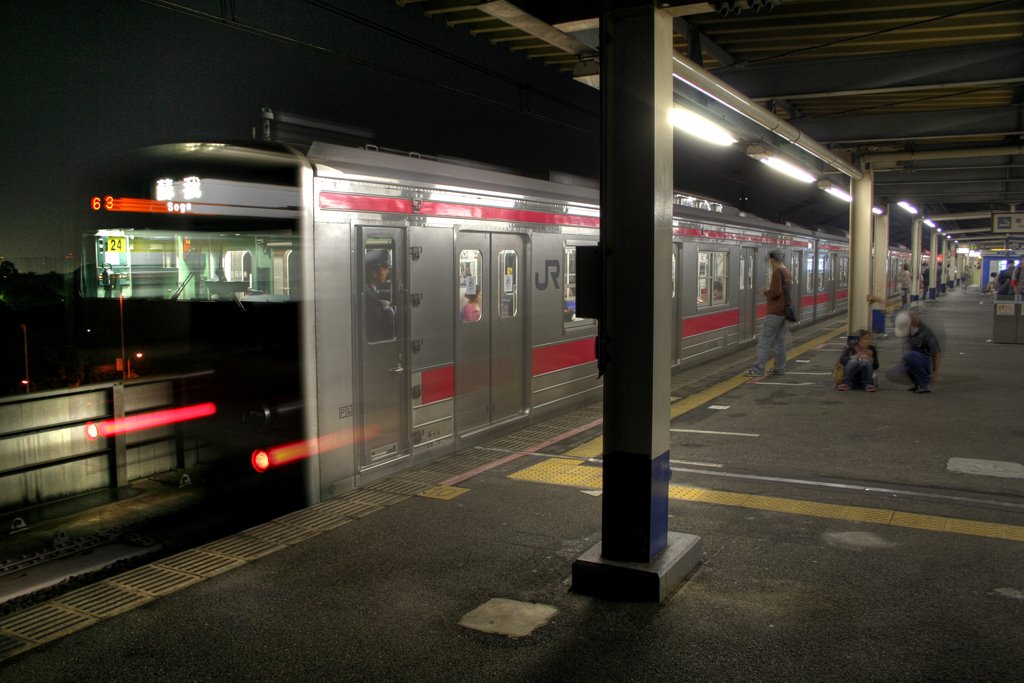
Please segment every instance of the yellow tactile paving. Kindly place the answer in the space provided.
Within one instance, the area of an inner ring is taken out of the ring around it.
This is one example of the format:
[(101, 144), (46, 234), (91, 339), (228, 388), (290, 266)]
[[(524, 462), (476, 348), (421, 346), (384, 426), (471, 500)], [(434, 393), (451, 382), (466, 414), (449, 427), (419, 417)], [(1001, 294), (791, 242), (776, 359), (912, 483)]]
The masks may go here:
[(539, 463), (513, 474), (509, 478), (535, 482), (586, 488), (602, 488), (602, 472), (600, 468), (583, 466), (582, 461), (578, 461), (554, 458)]
[[(790, 514), (958, 534), (1024, 542), (1024, 527), (1004, 524), (902, 512), (886, 509), (815, 502), (704, 489), (670, 484), (668, 494), (670, 499), (762, 510), (783, 514)], [(582, 462), (562, 459), (550, 459), (510, 475), (511, 479), (591, 489), (602, 488), (601, 468), (586, 465)]]
[(571, 457), (584, 458), (597, 457), (603, 454), (603, 436), (599, 436), (576, 447), (564, 454)]

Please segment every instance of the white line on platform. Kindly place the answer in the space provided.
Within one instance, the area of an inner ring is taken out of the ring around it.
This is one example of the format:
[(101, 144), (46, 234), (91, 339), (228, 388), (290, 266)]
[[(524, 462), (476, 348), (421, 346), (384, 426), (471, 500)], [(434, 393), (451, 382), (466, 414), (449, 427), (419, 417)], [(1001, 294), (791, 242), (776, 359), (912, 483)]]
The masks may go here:
[(670, 460), (670, 463), (675, 464), (689, 465), (720, 468), (725, 466), (723, 464), (713, 463), (696, 462), (692, 461)]
[(674, 428), (669, 430), (672, 432), (708, 434), (717, 435), (726, 435), (750, 437), (759, 437), (759, 434), (753, 433), (741, 433), (722, 431), (714, 431), (691, 429)]
[(794, 386), (812, 386), (818, 383), (812, 382), (783, 382), (775, 381), (777, 382), (767, 381), (760, 381), (753, 384), (760, 385), (771, 385)]

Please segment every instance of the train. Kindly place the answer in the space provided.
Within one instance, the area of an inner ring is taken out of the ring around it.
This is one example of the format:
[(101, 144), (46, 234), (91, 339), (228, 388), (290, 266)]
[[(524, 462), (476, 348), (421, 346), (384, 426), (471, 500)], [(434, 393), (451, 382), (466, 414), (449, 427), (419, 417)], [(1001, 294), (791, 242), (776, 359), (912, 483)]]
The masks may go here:
[[(519, 176), (500, 169), (411, 154), (315, 142), (306, 146), (271, 143), (198, 143), (157, 145), (110, 162), (89, 193), (80, 287), (82, 298), (105, 305), (109, 317), (115, 299), (136, 320), (143, 316), (172, 345), (177, 363), (203, 365), (222, 352), (207, 399), (241, 406), (247, 426), (224, 447), (259, 471), (299, 471), (307, 502), (314, 503), (436, 459), (501, 430), (600, 398), (601, 385), (595, 358), (596, 321), (576, 315), (577, 277), (576, 249), (598, 244), (600, 221), (597, 184), (572, 177), (558, 181)], [(675, 193), (672, 224), (672, 367), (688, 368), (755, 342), (766, 309), (760, 290), (769, 283), (768, 250), (781, 250), (793, 275), (800, 326), (844, 313), (848, 308), (849, 252), (847, 235), (773, 223), (708, 199)], [(887, 296), (898, 297), (896, 272), (909, 253), (889, 250)]]

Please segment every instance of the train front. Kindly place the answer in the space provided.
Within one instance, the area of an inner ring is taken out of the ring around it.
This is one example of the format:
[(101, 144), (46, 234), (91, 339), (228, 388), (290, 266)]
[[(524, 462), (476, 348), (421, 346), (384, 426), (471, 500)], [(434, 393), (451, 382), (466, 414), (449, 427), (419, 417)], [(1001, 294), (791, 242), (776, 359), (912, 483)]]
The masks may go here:
[[(302, 464), (287, 462), (279, 449), (303, 440), (301, 341), (303, 174), (309, 170), (302, 156), (289, 148), (269, 145), (177, 144), (149, 148), (106, 163), (91, 180), (76, 301), (72, 317), (72, 344), (84, 361), (87, 382), (123, 381), (125, 393), (139, 415), (167, 415), (127, 437), (137, 443), (173, 434), (177, 467), (199, 472), (224, 498), (286, 508), (305, 504), (307, 485)], [(173, 377), (173, 396), (145, 398), (149, 381), (158, 377)]]

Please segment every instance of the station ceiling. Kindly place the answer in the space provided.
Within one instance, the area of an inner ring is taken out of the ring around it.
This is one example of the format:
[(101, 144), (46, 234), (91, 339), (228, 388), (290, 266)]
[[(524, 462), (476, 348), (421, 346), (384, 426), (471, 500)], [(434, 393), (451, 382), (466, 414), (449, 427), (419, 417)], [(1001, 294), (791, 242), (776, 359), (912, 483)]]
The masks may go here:
[[(854, 166), (866, 161), (875, 172), (875, 204), (891, 206), (890, 243), (910, 245), (911, 218), (895, 205), (904, 199), (934, 218), (943, 230), (983, 248), (1024, 248), (1024, 230), (994, 231), (992, 215), (1024, 210), (1024, 0), (749, 0), (707, 1), (681, 0), (661, 3), (673, 16), (675, 52)], [(455, 31), (468, 32), (502, 50), (508, 50), (584, 82), (599, 71), (598, 2), (565, 0), (396, 0), (403, 7), (444, 21)], [(848, 228), (848, 208), (814, 186), (796, 197), (791, 190), (759, 193), (755, 205), (744, 207), (741, 187), (772, 181), (786, 188), (790, 179), (767, 180), (758, 163), (737, 163), (737, 154), (722, 156), (723, 169), (701, 175), (723, 178), (717, 199), (775, 220), (786, 220), (809, 227)], [(848, 187), (848, 178), (775, 134), (680, 81), (675, 82), (676, 102), (710, 115), (733, 131), (742, 146), (754, 144), (777, 150), (826, 179)], [(701, 165), (713, 164), (712, 156), (701, 154)]]

